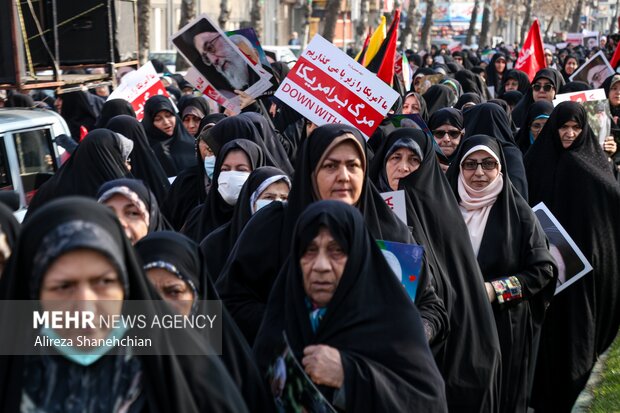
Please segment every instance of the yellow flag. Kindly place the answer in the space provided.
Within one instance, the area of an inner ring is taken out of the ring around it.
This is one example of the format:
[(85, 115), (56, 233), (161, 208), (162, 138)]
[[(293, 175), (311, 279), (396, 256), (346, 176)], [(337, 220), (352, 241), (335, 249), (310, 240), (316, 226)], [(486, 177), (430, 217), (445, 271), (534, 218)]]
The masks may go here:
[(386, 37), (386, 20), (385, 16), (381, 16), (381, 22), (375, 31), (371, 36), (367, 51), (364, 57), (363, 65), (367, 66), (378, 51)]

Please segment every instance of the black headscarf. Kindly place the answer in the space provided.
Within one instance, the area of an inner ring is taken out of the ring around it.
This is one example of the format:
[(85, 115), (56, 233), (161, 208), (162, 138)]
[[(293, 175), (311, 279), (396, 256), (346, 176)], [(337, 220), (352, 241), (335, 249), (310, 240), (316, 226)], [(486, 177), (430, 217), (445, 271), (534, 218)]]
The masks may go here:
[[(162, 211), (175, 230), (180, 230), (185, 222), (190, 212), (196, 207), (204, 203), (211, 184), (211, 180), (206, 173), (204, 163), (199, 150), (199, 142), (204, 134), (197, 138), (195, 145), (196, 159), (194, 165), (181, 171), (170, 187), (166, 198), (162, 205)], [(213, 113), (204, 117), (201, 121), (199, 127), (201, 131), (208, 125), (217, 123), (218, 121), (227, 117), (225, 114)]]
[[(192, 309), (192, 314), (204, 314), (209, 311), (201, 300), (220, 300), (207, 273), (206, 266), (206, 256), (201, 254), (197, 244), (183, 235), (172, 231), (163, 231), (148, 235), (136, 244), (135, 248), (144, 266), (171, 264), (177, 271), (176, 275), (194, 288), (194, 300), (195, 304)], [(262, 376), (255, 363), (251, 349), (238, 329), (227, 310), (223, 306), (222, 311), (222, 353), (219, 357), (242, 394), (246, 404), (254, 410), (262, 412), (270, 412), (274, 410), (273, 402), (267, 393)]]
[[(4, 260), (8, 260), (17, 243), (20, 230), (20, 225), (10, 208), (0, 202), (0, 236), (4, 235), (5, 239), (0, 244), (1, 247), (0, 252), (3, 256)], [(0, 278), (2, 278), (2, 274), (0, 271)]]
[(560, 94), (567, 93), (571, 93), (575, 92), (586, 91), (592, 89), (586, 82), (580, 81), (570, 81), (561, 87), (559, 92)]
[(80, 195), (94, 198), (102, 184), (108, 181), (125, 177), (131, 176), (125, 164), (126, 159), (121, 139), (129, 140), (107, 129), (97, 129), (87, 135), (82, 141), (72, 155), (50, 179), (40, 187), (29, 205), (27, 217), (38, 208), (53, 199), (70, 195)]
[(507, 102), (510, 107), (513, 108), (517, 105), (524, 95), (523, 93), (517, 90), (518, 91), (513, 91), (505, 92), (499, 96), (499, 98)]
[[(543, 202), (573, 239), (594, 269), (555, 297), (544, 322), (532, 405), (538, 410), (569, 411), (586, 383), (595, 361), (614, 339), (620, 324), (620, 282), (617, 276), (620, 272), (617, 254), (608, 253), (620, 249), (620, 224), (617, 212), (620, 207), (620, 191), (607, 158), (589, 126), (585, 109), (576, 102), (561, 102), (553, 111), (545, 126), (525, 157), (525, 164), (528, 177), (531, 206)], [(561, 146), (558, 129), (569, 120), (575, 120), (583, 130), (577, 139), (567, 150)]]
[(78, 142), (80, 138), (80, 127), (82, 126), (86, 128), (86, 130), (91, 131), (95, 128), (95, 124), (99, 112), (91, 105), (91, 101), (88, 93), (81, 91), (76, 91), (59, 95), (62, 100), (61, 114), (67, 123), (72, 137)]
[(5, 107), (12, 108), (33, 108), (35, 105), (34, 99), (29, 95), (16, 92), (12, 92), (8, 97), (5, 104)]
[(496, 91), (496, 96), (502, 96), (505, 92), (505, 84), (508, 79), (512, 79), (518, 81), (518, 91), (525, 95), (529, 90), (530, 86), (530, 82), (527, 74), (521, 70), (515, 69), (507, 70), (502, 78), (501, 85), (498, 91)]
[(518, 132), (515, 137), (516, 144), (520, 149), (524, 156), (529, 149), (532, 143), (532, 139), (530, 133), (530, 128), (533, 121), (541, 115), (550, 115), (553, 110), (553, 104), (545, 100), (541, 100), (533, 103), (528, 111), (528, 113), (524, 124)]
[[(454, 108), (444, 108), (434, 113), (429, 120), (428, 127), (432, 131), (445, 124), (448, 124), (462, 130), (464, 127), (464, 119), (461, 110)], [(456, 152), (456, 150), (448, 157), (444, 154), (439, 145), (435, 144), (434, 148), (437, 156), (441, 159), (441, 163), (449, 165)]]
[[(184, 169), (193, 165), (195, 160), (194, 141), (193, 137), (186, 131), (170, 100), (166, 96), (158, 95), (148, 99), (144, 108), (144, 117), (142, 121), (148, 140), (167, 176), (171, 177), (176, 176)], [(159, 129), (153, 124), (155, 116), (159, 111), (167, 111), (175, 116), (176, 122), (173, 134), (169, 136)]]
[[(427, 259), (434, 275), (436, 292), (444, 303), (450, 322), (450, 333), (445, 342), (432, 347), (437, 363), (446, 383), (446, 392), (450, 411), (477, 412), (496, 411), (499, 398), (499, 365), (500, 355), (496, 329), (479, 268), (469, 238), (466, 226), (458, 209), (457, 202), (436, 158), (434, 142), (421, 131), (410, 128), (401, 128), (390, 135), (374, 159), (381, 159), (391, 146), (403, 139), (408, 139), (416, 143), (423, 151), (423, 159), (418, 169), (399, 181), (399, 189), (405, 190), (407, 206), (407, 221), (413, 228), (414, 237), (424, 245)], [(375, 161), (371, 167), (370, 174), (374, 182), (378, 183), (380, 174), (384, 167)], [(457, 111), (453, 109), (445, 109), (435, 114), (448, 110)]]
[(124, 99), (112, 99), (105, 102), (103, 106), (100, 114), (95, 125), (95, 128), (105, 128), (109, 123), (111, 119), (117, 116), (125, 115), (131, 117), (136, 118), (135, 112), (132, 106), (129, 102)]
[(253, 214), (252, 207), (253, 202), (252, 198), (255, 192), (267, 182), (273, 183), (285, 181), (290, 185), (290, 181), (288, 177), (282, 170), (272, 167), (266, 166), (255, 169), (249, 176), (241, 191), (237, 202), (235, 206), (231, 220), (218, 228), (210, 234), (200, 243), (200, 247), (204, 255), (210, 257), (206, 263), (208, 271), (214, 282), (218, 279), (221, 271), (228, 257), (228, 253), (232, 250), (240, 234)]
[(488, 97), (488, 93), (487, 89), (483, 79), (478, 75), (469, 70), (459, 70), (455, 75), (455, 79), (459, 81), (463, 88), (463, 93), (473, 93), (479, 96), (484, 102)]
[(249, 119), (257, 130), (262, 140), (266, 152), (270, 154), (275, 164), (274, 166), (282, 170), (286, 173), (292, 175), (294, 171), (282, 142), (285, 138), (273, 128), (272, 124), (262, 115), (256, 112), (244, 112), (239, 115), (239, 117)]
[(221, 149), (216, 158), (216, 162), (211, 187), (204, 204), (194, 209), (190, 214), (182, 230), (183, 233), (195, 241), (199, 242), (217, 228), (222, 225), (230, 221), (233, 215), (234, 207), (230, 205), (223, 199), (218, 190), (218, 179), (220, 175), (222, 166), (229, 152), (236, 150), (241, 150), (246, 154), (250, 162), (252, 170), (260, 167), (265, 166), (265, 159), (263, 155), (263, 151), (255, 143), (245, 139), (236, 139), (225, 144)]
[[(285, 171), (291, 167), (287, 157), (280, 151), (282, 147), (275, 136), (268, 132), (269, 128), (267, 130), (259, 131), (254, 123), (259, 121), (251, 115), (241, 115), (219, 120), (213, 127), (207, 131), (205, 140), (217, 158), (222, 147), (228, 142), (234, 139), (245, 139), (253, 142), (259, 146), (263, 152), (265, 159), (266, 165), (276, 167)], [(287, 166), (281, 166), (280, 163), (284, 163)], [(261, 133), (266, 133), (264, 137)]]
[(447, 107), (452, 107), (456, 103), (457, 99), (455, 94), (451, 88), (445, 85), (433, 85), (424, 93), (423, 97), (426, 103), (428, 110), (429, 115), (432, 116), (433, 113), (440, 109)]
[(465, 134), (464, 139), (474, 135), (484, 134), (496, 138), (501, 143), (502, 149), (506, 158), (507, 166), (506, 171), (512, 183), (524, 199), (528, 199), (528, 192), (527, 181), (521, 152), (517, 146), (515, 145), (508, 117), (504, 109), (493, 103), (482, 103), (484, 104), (474, 106), (465, 112)]
[[(210, 114), (210, 109), (208, 104), (205, 98), (186, 95), (180, 99), (179, 104), (179, 116), (182, 120), (188, 114), (193, 114), (202, 120), (206, 116)], [(194, 137), (197, 137), (201, 130), (201, 128), (199, 127)]]
[[(447, 411), (443, 382), (426, 343), (420, 316), (389, 267), (371, 234), (367, 231), (362, 215), (352, 207), (336, 201), (320, 201), (311, 206), (300, 216), (292, 238), (291, 257), (274, 287), (254, 349), (259, 365), (264, 372), (277, 355), (278, 345), (284, 329), (296, 359), (301, 360), (304, 348), (309, 345), (324, 344), (338, 349), (342, 358), (346, 411), (397, 411), (403, 408), (424, 411)], [(311, 327), (299, 260), (305, 249), (321, 228), (325, 226), (348, 256), (340, 282), (315, 333)], [(332, 400), (334, 388), (318, 387), (328, 400)]]
[[(502, 190), (490, 210), (477, 256), (484, 282), (499, 281), (509, 281), (520, 290), (520, 297), (516, 294), (504, 303), (494, 302), (493, 310), (499, 336), (502, 358), (502, 389), (500, 403), (500, 412), (522, 412), (527, 410), (529, 393), (532, 384), (539, 334), (545, 311), (555, 292), (554, 261), (548, 249), (546, 238), (537, 219), (529, 206), (512, 185), (509, 176), (502, 175)], [(493, 152), (500, 161), (501, 170), (506, 170), (506, 164), (500, 140), (486, 135), (474, 135), (464, 141), (446, 175), (457, 201), (461, 201), (458, 185), (462, 159), (476, 146), (484, 146)]]
[[(340, 124), (328, 124), (317, 128), (303, 144), (297, 158), (292, 188), (286, 206), (274, 203), (260, 210), (246, 225), (228, 259), (216, 284), (219, 291), (229, 310), (249, 342), (253, 341), (263, 315), (271, 288), (290, 251), (290, 244), (295, 223), (302, 212), (307, 206), (317, 201), (313, 182), (319, 162), (326, 153), (342, 142), (352, 142), (360, 148), (360, 157), (366, 172), (362, 191), (357, 207), (362, 213), (368, 228), (374, 238), (406, 243), (412, 242), (412, 237), (408, 229), (394, 214), (385, 203), (379, 193), (367, 178), (366, 155), (366, 142), (358, 130), (349, 126)], [(262, 240), (257, 244), (256, 239)]]
[[(173, 354), (166, 340), (154, 343), (159, 353), (149, 356), (107, 355), (85, 368), (60, 355), (48, 356), (0, 356), (0, 403), (5, 411), (19, 411), (23, 395), (27, 393), (39, 408), (54, 408), (53, 411), (83, 411), (86, 404), (97, 407), (87, 410), (107, 412), (133, 397), (137, 398), (131, 408), (153, 412), (168, 412), (172, 411), (198, 413), (203, 411), (232, 412), (247, 411), (240, 393), (220, 361), (215, 357), (162, 355)], [(145, 314), (155, 313), (155, 303), (158, 298), (143, 272), (132, 247), (115, 215), (110, 209), (91, 200), (78, 197), (68, 197), (51, 202), (36, 212), (26, 224), (4, 276), (0, 281), (0, 300), (29, 300), (37, 297), (42, 277), (55, 259), (68, 252), (80, 249), (96, 250), (116, 264), (125, 291), (124, 300), (143, 300)], [(202, 349), (205, 345), (202, 339), (191, 330), (176, 330), (177, 337), (192, 348)], [(137, 379), (142, 392), (135, 394), (127, 394), (128, 389), (135, 388)], [(0, 316), (15, 321), (16, 315), (3, 311)], [(4, 335), (2, 340), (19, 340), (16, 336)], [(30, 334), (24, 329), (16, 334)]]
[(408, 93), (407, 93), (403, 102), (410, 96), (415, 96), (418, 101), (419, 106), (420, 110), (419, 114), (424, 121), (427, 122), (429, 117), (426, 102), (419, 93), (415, 92), (410, 92)]
[(577, 69), (576, 67), (575, 71), (579, 68), (580, 64), (580, 60), (578, 56), (575, 54), (571, 54), (567, 55), (562, 63), (562, 68), (560, 72), (562, 74), (563, 78), (566, 83), (570, 82), (570, 78), (572, 75), (567, 74), (565, 68), (567, 63), (569, 59), (571, 59), (575, 60), (577, 64)]
[[(611, 117), (611, 121), (612, 135), (613, 135), (617, 145), (620, 147), (620, 106), (613, 106), (610, 100), (609, 106)], [(620, 75), (614, 74), (606, 79), (601, 87), (604, 88), (607, 98), (609, 99), (610, 90), (613, 85), (620, 81)], [(620, 150), (617, 150), (615, 154), (611, 157), (616, 165), (620, 165)]]
[(131, 172), (133, 176), (143, 181), (155, 195), (159, 204), (163, 203), (168, 191), (170, 184), (166, 174), (149, 143), (142, 124), (133, 117), (125, 115), (120, 115), (113, 118), (107, 123), (106, 128), (121, 134), (134, 142), (134, 147), (129, 157), (132, 167)]
[(486, 75), (486, 84), (491, 87), (494, 87), (496, 92), (499, 91), (500, 86), (504, 76), (506, 75), (507, 65), (506, 65), (503, 73), (499, 74), (496, 69), (495, 66), (496, 61), (502, 58), (507, 64), (508, 60), (505, 54), (501, 52), (498, 52), (493, 55), (489, 64), (485, 67)]
[(139, 204), (139, 200), (143, 205), (137, 205), (141, 211), (148, 213), (149, 220), (148, 231), (149, 233), (171, 229), (170, 225), (160, 211), (157, 200), (151, 191), (147, 188), (143, 182), (137, 179), (130, 179), (125, 178), (109, 181), (103, 184), (99, 190), (96, 197), (99, 203), (105, 203), (105, 201), (116, 195), (121, 195), (127, 198), (133, 203)]
[[(512, 118), (517, 128), (521, 128), (527, 115), (529, 108), (534, 102), (531, 86), (526, 94), (525, 93), (521, 101), (517, 104), (512, 112)], [(545, 68), (538, 71), (531, 83), (532, 85), (542, 78), (547, 79), (554, 87), (556, 95), (565, 83), (563, 77), (557, 70), (550, 68)]]
[(468, 92), (470, 93), (464, 93), (464, 94), (460, 96), (458, 100), (454, 106), (455, 109), (462, 110), (463, 106), (467, 103), (471, 103), (478, 104), (483, 103), (481, 96), (475, 93), (474, 93)]

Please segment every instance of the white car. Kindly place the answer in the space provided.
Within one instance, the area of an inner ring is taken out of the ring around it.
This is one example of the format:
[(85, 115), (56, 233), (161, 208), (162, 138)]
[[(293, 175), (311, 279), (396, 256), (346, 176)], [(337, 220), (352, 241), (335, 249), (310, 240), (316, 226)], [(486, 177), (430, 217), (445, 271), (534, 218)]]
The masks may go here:
[(14, 213), (20, 222), (26, 212), (27, 207), (38, 187), (57, 171), (61, 163), (61, 157), (66, 151), (55, 144), (55, 138), (62, 133), (70, 136), (70, 132), (63, 118), (55, 112), (43, 109), (7, 108), (0, 110), (0, 191), (15, 191), (19, 196), (20, 209)]
[(301, 46), (273, 46), (269, 45), (267, 46), (262, 46), (263, 50), (264, 50), (267, 57), (270, 62), (280, 61), (286, 63), (291, 69), (297, 61), (297, 55), (293, 52), (292, 48), (299, 50)]

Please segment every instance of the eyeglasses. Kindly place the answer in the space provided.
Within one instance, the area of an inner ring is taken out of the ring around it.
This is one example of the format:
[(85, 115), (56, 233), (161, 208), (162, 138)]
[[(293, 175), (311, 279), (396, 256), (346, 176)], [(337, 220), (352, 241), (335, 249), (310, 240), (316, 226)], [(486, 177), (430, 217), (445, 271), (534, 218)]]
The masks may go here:
[(203, 45), (203, 49), (201, 53), (200, 54), (202, 60), (205, 65), (210, 66), (212, 65), (211, 61), (209, 57), (209, 54), (213, 55), (216, 53), (217, 49), (215, 46), (216, 41), (218, 41), (221, 36), (220, 34), (209, 41), (206, 41)]
[(455, 130), (448, 131), (440, 130), (434, 130), (436, 131), (432, 131), (433, 136), (438, 139), (442, 139), (447, 133), (449, 135), (450, 139), (454, 140), (460, 137), (461, 135), (461, 131)]
[(481, 165), (483, 170), (494, 170), (498, 165), (497, 161), (490, 159), (486, 159), (481, 162), (478, 162), (474, 160), (467, 160), (461, 163), (461, 167), (465, 170), (476, 170), (478, 167), (478, 165)]
[(541, 85), (541, 84), (536, 83), (532, 85), (533, 90), (536, 91), (545, 90), (543, 91), (548, 92), (555, 88), (554, 87), (554, 86), (550, 84)]

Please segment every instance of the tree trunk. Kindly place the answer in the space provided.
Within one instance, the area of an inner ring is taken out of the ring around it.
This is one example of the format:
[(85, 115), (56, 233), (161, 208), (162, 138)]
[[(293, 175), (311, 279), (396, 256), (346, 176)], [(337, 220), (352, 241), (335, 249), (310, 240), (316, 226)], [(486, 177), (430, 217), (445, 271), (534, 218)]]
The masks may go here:
[(251, 23), (251, 27), (254, 28), (258, 38), (261, 39), (263, 34), (263, 22), (262, 18), (263, 12), (263, 0), (252, 0), (252, 5), (250, 15)]
[(361, 0), (360, 7), (360, 17), (356, 25), (355, 40), (355, 47), (360, 51), (362, 47), (366, 37), (369, 24), (369, 0)]
[(555, 15), (552, 15), (550, 19), (545, 30), (544, 35), (544, 39), (548, 39), (548, 35), (549, 31), (551, 28), (553, 24), (555, 19)]
[(325, 23), (322, 36), (328, 41), (332, 42), (335, 34), (336, 25), (340, 13), (341, 5), (342, 0), (328, 0), (325, 11)]
[(218, 19), (218, 23), (220, 27), (222, 30), (226, 30), (225, 26), (229, 19), (230, 15), (230, 10), (228, 6), (228, 0), (221, 0), (220, 5), (220, 14)]
[(407, 11), (407, 17), (404, 30), (403, 28), (400, 38), (401, 48), (404, 49), (411, 49), (413, 46), (413, 38), (417, 35), (417, 31), (416, 10), (418, 6), (418, 0), (409, 0), (409, 5)]
[(613, 18), (612, 19), (610, 26), (609, 33), (615, 33), (615, 26), (618, 19), (618, 9), (620, 6), (620, 0), (617, 0)]
[(492, 13), (491, 0), (484, 0), (483, 8), (483, 12), (480, 36), (479, 43), (479, 47), (484, 47), (489, 44), (490, 32), (490, 21)]
[(150, 13), (151, 7), (150, 0), (138, 0), (137, 4), (138, 22), (138, 30), (139, 60), (141, 65), (146, 63), (148, 60), (148, 55), (150, 47)]
[(433, 22), (434, 0), (427, 0), (427, 6), (424, 25), (423, 25), (421, 33), (421, 42), (420, 47), (426, 49), (424, 50), (430, 51), (431, 45), (431, 30)]
[(300, 44), (301, 42), (301, 50), (304, 50), (309, 40), (309, 33), (310, 21), (312, 14), (312, 0), (305, 0), (303, 8), (304, 14), (304, 21), (302, 27), (302, 34)]
[(574, 9), (573, 8), (572, 21), (570, 28), (570, 32), (574, 33), (579, 32), (580, 32), (580, 19), (582, 12), (583, 4), (583, 0), (578, 0), (576, 5)]
[(475, 33), (475, 29), (478, 12), (479, 4), (479, 0), (475, 0), (473, 9), (470, 21), (470, 23), (466, 36), (465, 44), (467, 45), (471, 45), (472, 44), (472, 40)]
[[(181, 7), (181, 16), (179, 24), (179, 30), (183, 27), (191, 20), (196, 17), (196, 9), (195, 0), (182, 0)], [(186, 70), (189, 66), (186, 60), (180, 55), (182, 54), (177, 53), (176, 62), (176, 71)]]
[(526, 36), (528, 31), (531, 24), (531, 14), (532, 0), (525, 0), (525, 12), (523, 21), (520, 32), (520, 44), (523, 45)]

